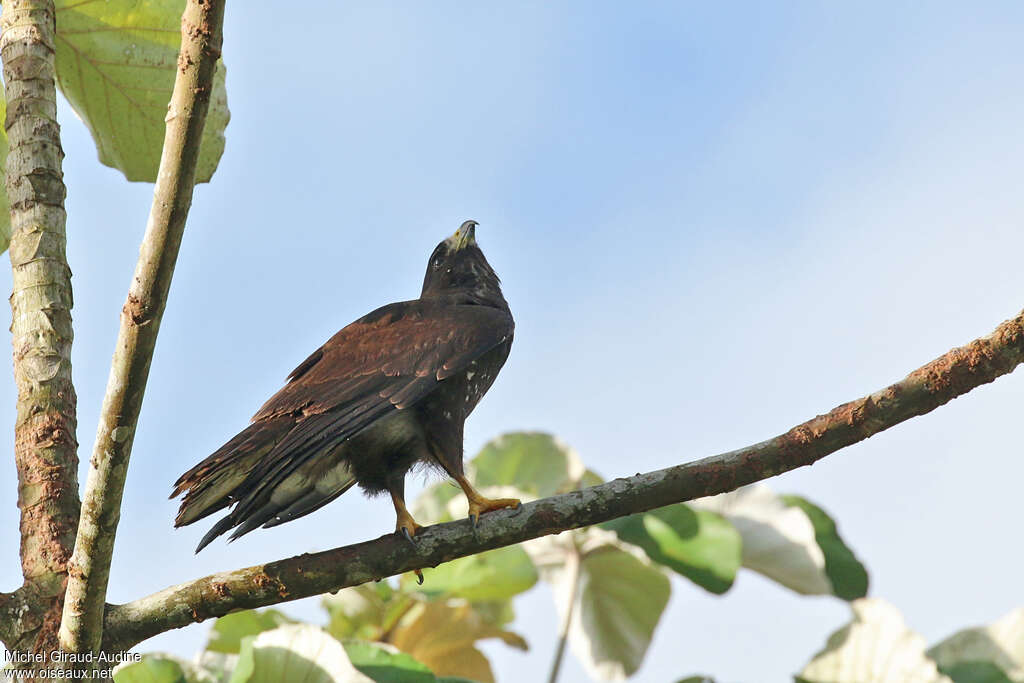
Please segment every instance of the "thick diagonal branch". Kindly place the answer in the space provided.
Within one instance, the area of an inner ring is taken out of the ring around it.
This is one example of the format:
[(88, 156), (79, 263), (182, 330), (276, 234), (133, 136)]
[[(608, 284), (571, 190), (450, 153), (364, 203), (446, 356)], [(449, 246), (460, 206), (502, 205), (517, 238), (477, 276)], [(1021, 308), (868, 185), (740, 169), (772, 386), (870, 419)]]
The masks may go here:
[[(4, 0), (0, 44), (6, 88), (7, 112), (5, 126), (9, 140), (6, 188), (10, 203), (12, 235), (9, 249), (13, 275), (13, 291), (11, 295), (14, 374), (18, 392), (14, 453), (18, 476), (18, 504), (21, 511), (21, 563), (27, 591), (15, 595), (32, 595), (31, 611), (37, 616), (59, 601), (73, 544), (79, 509), (77, 469), (76, 399), (71, 377), (72, 307), (71, 273), (65, 255), (65, 193), (54, 80), (54, 9), (52, 0)], [(6, 641), (11, 648), (52, 647), (56, 640), (55, 619), (39, 635), (43, 642), (32, 643), (41, 624), (38, 619), (28, 628), (29, 612), (19, 608), (10, 629), (20, 637)]]
[(975, 388), (1011, 371), (1024, 360), (1024, 317), (1024, 312), (999, 326), (993, 334), (953, 350), (910, 374), (903, 380), (870, 395), (842, 405), (769, 440), (723, 454), (653, 472), (615, 480), (602, 485), (529, 503), (519, 510), (489, 513), (475, 534), (468, 520), (433, 526), (418, 532), (415, 551), (396, 534), (341, 548), (214, 575), (169, 588), (137, 601), (107, 609), (105, 648), (123, 650), (153, 635), (242, 608), (253, 608), (298, 599), (445, 562), (449, 560), (679, 502), (721, 493), (806, 465), (915, 416), (922, 415)]
[(167, 114), (165, 138), (153, 202), (135, 273), (121, 315), (121, 323), (89, 470), (78, 533), (71, 563), (60, 634), (61, 648), (73, 652), (97, 651), (100, 645), (104, 603), (125, 478), (154, 348), (191, 202), (201, 137), (221, 47), (224, 0), (188, 0), (182, 19), (182, 38), (176, 79)]

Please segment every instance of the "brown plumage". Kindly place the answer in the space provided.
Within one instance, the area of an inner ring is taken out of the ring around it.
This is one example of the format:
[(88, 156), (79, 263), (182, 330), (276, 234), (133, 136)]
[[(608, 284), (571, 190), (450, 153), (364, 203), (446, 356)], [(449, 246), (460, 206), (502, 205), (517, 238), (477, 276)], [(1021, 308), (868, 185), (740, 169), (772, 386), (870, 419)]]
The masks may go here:
[(463, 473), (463, 423), (490, 386), (509, 354), (515, 325), (496, 276), (475, 241), (475, 221), (466, 221), (454, 235), (441, 242), (430, 257), (420, 299), (385, 305), (342, 329), (291, 372), (287, 384), (262, 406), (248, 427), (177, 480), (172, 497), (185, 494), (174, 526), (185, 526), (227, 507), (234, 506), (201, 540), (197, 552), (218, 536), (233, 528), (232, 540), (260, 526), (271, 527), (313, 512), (357, 484), (368, 493), (390, 492), (397, 515), (396, 530), (411, 538), (419, 528), (404, 505), (404, 476), (418, 462), (437, 467), (456, 479), (470, 500), (470, 516), (477, 520), (481, 512), (519, 504), (513, 499), (486, 500), (470, 486)]

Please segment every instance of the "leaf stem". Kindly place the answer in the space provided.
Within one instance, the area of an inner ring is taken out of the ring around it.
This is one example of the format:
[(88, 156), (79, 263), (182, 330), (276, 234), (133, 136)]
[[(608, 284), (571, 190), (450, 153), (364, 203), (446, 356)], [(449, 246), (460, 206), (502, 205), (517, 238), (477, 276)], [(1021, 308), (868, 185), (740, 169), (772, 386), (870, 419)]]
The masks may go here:
[(559, 639), (553, 660), (548, 683), (556, 683), (559, 674), (561, 663), (563, 658), (574, 611), (576, 604), (576, 596), (581, 572), (582, 558), (579, 549), (574, 543), (574, 552), (568, 556), (566, 571), (569, 571), (569, 589), (566, 596), (567, 603), (564, 608), (562, 622), (560, 628)]

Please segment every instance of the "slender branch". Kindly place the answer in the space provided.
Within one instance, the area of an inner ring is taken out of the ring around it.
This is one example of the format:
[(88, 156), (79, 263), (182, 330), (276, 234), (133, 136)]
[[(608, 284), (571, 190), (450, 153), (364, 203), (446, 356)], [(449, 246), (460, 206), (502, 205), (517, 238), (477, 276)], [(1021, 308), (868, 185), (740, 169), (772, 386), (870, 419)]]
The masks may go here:
[[(71, 376), (72, 306), (71, 273), (65, 256), (65, 189), (62, 172), (63, 155), (56, 118), (56, 95), (54, 82), (55, 24), (53, 0), (3, 0), (0, 46), (6, 87), (7, 114), (5, 125), (9, 140), (6, 186), (13, 234), (10, 244), (13, 284), (11, 297), (14, 373), (18, 394), (14, 452), (18, 476), (18, 504), (21, 511), (21, 562), (26, 587), (39, 601), (32, 605), (34, 611), (46, 611), (62, 594), (67, 564), (72, 550), (79, 509), (77, 469), (76, 398)], [(51, 627), (38, 634), (48, 644), (56, 643), (56, 629)]]
[(922, 415), (975, 388), (1011, 371), (1024, 360), (1024, 312), (1001, 325), (990, 335), (953, 350), (911, 373), (902, 381), (816, 417), (772, 439), (720, 455), (528, 503), (518, 510), (489, 513), (474, 534), (468, 519), (425, 528), (417, 534), (416, 551), (394, 534), (354, 545), (217, 574), (172, 587), (125, 605), (110, 606), (106, 612), (104, 648), (124, 650), (151, 636), (239, 609), (259, 607), (294, 600), (445, 562), (449, 560), (679, 502), (725, 492), (815, 462), (825, 456), (911, 418)]
[(103, 611), (112, 553), (126, 473), (153, 353), (191, 201), (201, 137), (221, 46), (224, 0), (188, 0), (182, 18), (181, 47), (175, 84), (169, 105), (163, 150), (152, 206), (135, 273), (121, 315), (121, 323), (88, 476), (81, 520), (71, 564), (60, 635), (61, 648), (73, 652), (97, 651), (101, 643)]
[(582, 559), (580, 549), (573, 543), (573, 551), (568, 557), (567, 570), (569, 577), (568, 582), (568, 589), (562, 622), (560, 626), (559, 638), (547, 683), (556, 683), (558, 678), (571, 626), (581, 572)]

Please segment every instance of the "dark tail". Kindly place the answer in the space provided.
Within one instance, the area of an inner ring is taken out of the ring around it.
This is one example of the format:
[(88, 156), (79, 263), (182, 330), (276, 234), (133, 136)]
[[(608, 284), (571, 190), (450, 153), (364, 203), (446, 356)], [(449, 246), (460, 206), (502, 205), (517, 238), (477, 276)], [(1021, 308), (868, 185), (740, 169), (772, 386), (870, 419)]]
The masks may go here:
[[(268, 420), (262, 420), (252, 424), (219, 449), (185, 473), (177, 480), (171, 498), (184, 494), (175, 522), (175, 527), (185, 526), (225, 508), (237, 500), (236, 491), (262, 457), (269, 453), (294, 425), (294, 420), (286, 415)], [(223, 533), (223, 529), (200, 545), (197, 552), (218, 534)]]

